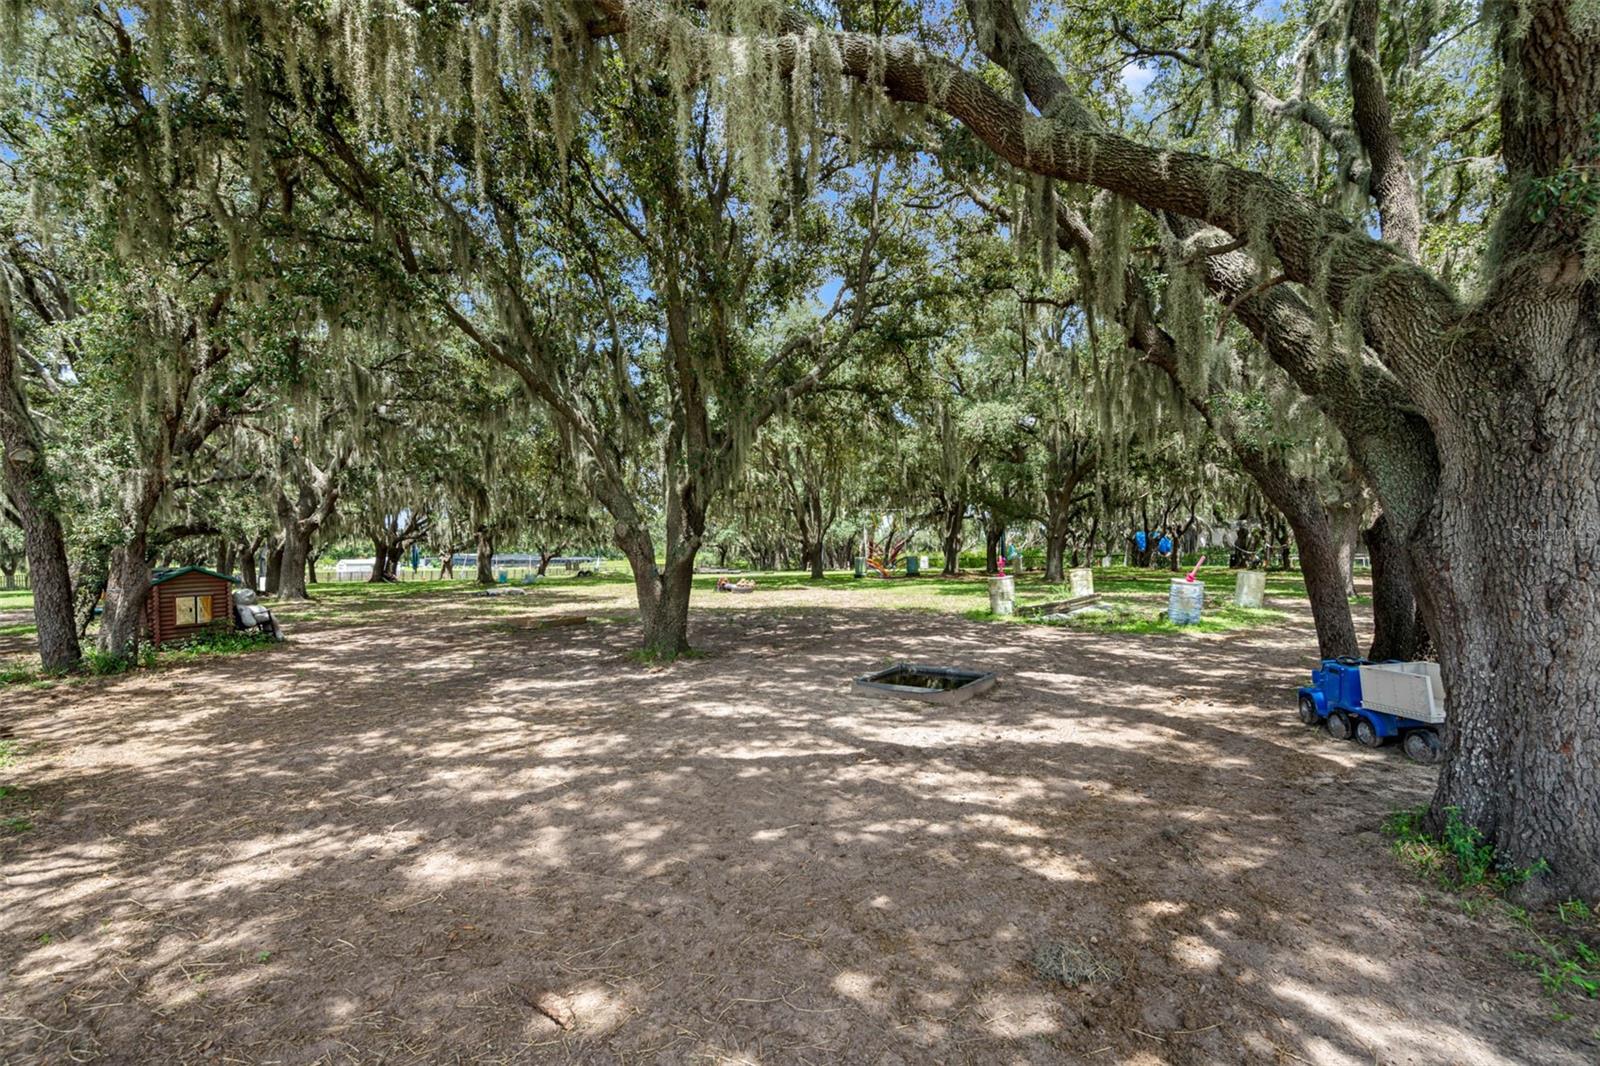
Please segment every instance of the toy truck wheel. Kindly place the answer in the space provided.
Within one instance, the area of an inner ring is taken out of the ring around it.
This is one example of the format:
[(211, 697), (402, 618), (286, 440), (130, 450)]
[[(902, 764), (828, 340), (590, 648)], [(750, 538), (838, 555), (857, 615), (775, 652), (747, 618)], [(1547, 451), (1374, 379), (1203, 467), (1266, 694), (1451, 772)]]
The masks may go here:
[(1362, 716), (1356, 716), (1354, 722), (1354, 736), (1358, 743), (1369, 748), (1377, 748), (1383, 745), (1383, 739), (1371, 722)]
[(1298, 712), (1300, 721), (1306, 725), (1316, 725), (1321, 721), (1313, 698), (1308, 695), (1302, 695), (1299, 700), (1299, 707)]
[(1403, 741), (1403, 750), (1407, 757), (1415, 762), (1423, 764), (1437, 764), (1442, 756), (1442, 746), (1435, 730), (1419, 729), (1408, 732)]
[(1327, 717), (1327, 726), (1329, 734), (1337, 740), (1349, 740), (1353, 733), (1353, 724), (1349, 715), (1343, 711), (1334, 711)]

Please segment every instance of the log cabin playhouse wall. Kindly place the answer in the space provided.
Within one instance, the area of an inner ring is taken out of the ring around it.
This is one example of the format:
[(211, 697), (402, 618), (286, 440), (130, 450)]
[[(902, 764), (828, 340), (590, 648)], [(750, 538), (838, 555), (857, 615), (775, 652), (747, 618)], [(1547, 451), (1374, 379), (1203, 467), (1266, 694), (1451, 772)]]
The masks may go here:
[(235, 579), (200, 567), (190, 567), (155, 571), (146, 607), (146, 627), (152, 646), (157, 647), (169, 642), (179, 642), (212, 630), (232, 628), (231, 593)]

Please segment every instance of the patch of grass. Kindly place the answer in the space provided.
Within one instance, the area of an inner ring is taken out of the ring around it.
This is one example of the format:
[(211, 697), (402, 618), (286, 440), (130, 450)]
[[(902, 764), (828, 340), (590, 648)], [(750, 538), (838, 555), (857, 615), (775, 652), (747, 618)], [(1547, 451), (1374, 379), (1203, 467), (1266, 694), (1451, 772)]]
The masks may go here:
[(83, 651), (81, 670), (89, 676), (108, 676), (120, 674), (133, 669), (136, 663), (132, 657), (101, 651), (96, 648), (88, 648)]
[(1425, 808), (1396, 811), (1383, 824), (1384, 832), (1394, 838), (1394, 851), (1409, 865), (1451, 890), (1465, 892), (1482, 889), (1493, 895), (1500, 895), (1545, 870), (1543, 862), (1522, 870), (1508, 869), (1497, 863), (1492, 846), (1484, 840), (1480, 830), (1463, 822), (1457, 808), (1447, 808), (1444, 831), (1436, 837), (1424, 828)]
[(32, 664), (16, 660), (0, 668), (0, 686), (19, 684), (48, 685), (56, 681), (69, 681), (92, 677), (116, 676), (138, 668), (146, 669), (210, 656), (236, 654), (259, 650), (276, 643), (268, 637), (219, 628), (179, 644), (167, 644), (158, 651), (147, 644), (142, 646), (136, 658), (103, 652), (91, 646), (84, 649), (77, 674), (47, 672)]
[(1016, 614), (998, 617), (984, 608), (963, 612), (964, 616), (974, 621), (1015, 623), (1029, 625), (1056, 626), (1105, 633), (1150, 634), (1213, 634), (1277, 624), (1287, 620), (1287, 614), (1275, 610), (1226, 606), (1207, 608), (1200, 621), (1190, 625), (1176, 625), (1169, 620), (1164, 609), (1158, 611), (1149, 607), (1103, 600), (1098, 605), (1104, 612), (1086, 612), (1060, 621)]
[(1576, 936), (1566, 935), (1548, 937), (1533, 931), (1534, 950), (1514, 952), (1512, 957), (1535, 972), (1545, 993), (1553, 999), (1570, 994), (1577, 994), (1591, 999), (1600, 998), (1600, 950)]
[(30, 589), (0, 589), (0, 610), (22, 610), (31, 609), (33, 605), (33, 595)]
[(638, 648), (625, 653), (630, 660), (641, 665), (651, 665), (664, 664), (676, 661), (693, 660), (708, 658), (708, 653), (692, 647), (675, 654), (671, 654), (655, 648)]
[(0, 637), (15, 637), (35, 635), (37, 627), (32, 623), (19, 623), (7, 625), (0, 625)]
[(1536, 973), (1544, 992), (1553, 999), (1570, 993), (1600, 999), (1600, 924), (1588, 902), (1576, 899), (1563, 902), (1547, 913), (1535, 913), (1504, 898), (1507, 892), (1547, 869), (1542, 861), (1524, 869), (1510, 869), (1497, 862), (1493, 849), (1478, 829), (1463, 822), (1457, 809), (1447, 808), (1444, 829), (1437, 837), (1424, 829), (1425, 808), (1399, 811), (1385, 820), (1384, 831), (1394, 839), (1394, 850), (1402, 861), (1446, 889), (1463, 894), (1462, 909), (1473, 918), (1495, 911), (1521, 929), (1530, 942), (1526, 949), (1512, 952), (1513, 958)]
[(276, 642), (270, 637), (261, 634), (219, 629), (201, 634), (179, 644), (166, 644), (155, 656), (155, 663), (174, 662), (210, 656), (246, 653), (260, 650), (273, 646)]
[[(0, 772), (8, 770), (15, 766), (21, 756), (20, 745), (14, 740), (0, 740)], [(32, 823), (28, 818), (13, 814), (0, 815), (0, 832), (8, 834), (20, 834), (33, 828)], [(7, 784), (0, 784), (0, 809), (13, 806), (23, 800), (24, 796), (21, 790)]]
[(0, 686), (26, 683), (36, 680), (37, 672), (34, 668), (24, 663), (11, 662), (0, 667)]

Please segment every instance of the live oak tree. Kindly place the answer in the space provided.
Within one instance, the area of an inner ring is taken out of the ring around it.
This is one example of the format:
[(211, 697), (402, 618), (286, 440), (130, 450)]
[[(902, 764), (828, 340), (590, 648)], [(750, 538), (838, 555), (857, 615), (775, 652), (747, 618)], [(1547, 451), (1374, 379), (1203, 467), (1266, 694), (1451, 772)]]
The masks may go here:
[[(1230, 111), (1240, 148), (1189, 144), (1180, 123), (1108, 124), (1071, 47), (1047, 52), (1006, 2), (969, 0), (965, 36), (990, 65), (966, 65), (913, 38), (883, 36), (905, 26), (940, 44), (901, 9), (894, 25), (862, 18), (852, 6), (831, 26), (767, 3), (674, 6), (643, 0), (540, 6), (460, 4), (418, 11), (371, 0), (322, 11), (234, 4), (166, 10), (164, 62), (216, 50), (236, 68), (252, 139), (274, 91), (361, 133), (359, 155), (397, 145), (396, 167), (347, 182), (392, 239), (399, 233), (389, 181), (418, 180), (455, 221), (394, 244), (432, 266), (448, 232), (472, 282), (443, 299), (562, 418), (597, 466), (595, 481), (635, 569), (648, 645), (671, 653), (684, 645), (683, 609), (708, 494), (723, 488), (769, 403), (811, 376), (795, 352), (763, 380), (763, 358), (730, 359), (739, 330), (714, 312), (733, 305), (717, 287), (674, 298), (672, 286), (710, 268), (709, 248), (740, 261), (751, 235), (781, 231), (808, 208), (773, 219), (776, 205), (804, 199), (815, 154), (801, 146), (921, 109), (959, 121), (1000, 160), (1030, 175), (1037, 201), (1067, 185), (1095, 186), (1156, 216), (1201, 257), (1206, 288), (1332, 420), (1382, 505), (1388, 536), (1406, 554), (1451, 697), (1452, 726), (1432, 816), (1454, 809), (1516, 867), (1545, 863), (1530, 891), (1600, 893), (1600, 580), (1600, 341), (1595, 302), (1600, 26), (1587, 2), (1497, 0), (1472, 17), (1442, 5), (1390, 20), (1376, 0), (1313, 6), (1290, 68), (1226, 47), (1228, 21), (1176, 22), (1193, 39), (1147, 44), (1144, 6), (1112, 6), (1112, 30), (1214, 87), (1208, 121)], [(608, 431), (627, 422), (636, 352), (667, 354), (662, 425), (668, 564), (661, 568)], [(625, 245), (660, 301), (655, 335), (616, 347), (606, 337), (578, 234), (598, 242), (599, 276), (617, 279)], [(1456, 42), (1478, 51), (1497, 85), (1471, 84), (1463, 95), (1493, 105), (1435, 140), (1422, 167), (1410, 141), (1430, 136), (1439, 58), (1461, 59)], [(1462, 183), (1433, 160), (1477, 139), (1494, 180)], [(614, 377), (603, 411), (572, 390), (576, 352)], [(575, 327), (535, 297), (553, 290), (591, 310)], [(564, 196), (609, 214), (604, 230), (575, 225)], [(716, 113), (717, 150), (697, 160), (691, 150), (708, 111)], [(1477, 246), (1473, 218), (1489, 219), (1478, 275), (1461, 270)], [(1309, 149), (1292, 168), (1278, 146), (1285, 129)], [(618, 131), (619, 100), (642, 121)], [(716, 390), (729, 373), (744, 385), (736, 395)]]

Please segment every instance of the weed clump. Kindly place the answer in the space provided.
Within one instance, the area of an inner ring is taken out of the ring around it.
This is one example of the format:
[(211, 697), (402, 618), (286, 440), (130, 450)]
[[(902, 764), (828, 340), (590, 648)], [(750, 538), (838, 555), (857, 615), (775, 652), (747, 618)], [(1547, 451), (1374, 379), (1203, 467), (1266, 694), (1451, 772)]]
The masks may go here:
[(1463, 821), (1457, 808), (1447, 808), (1443, 830), (1436, 836), (1425, 830), (1425, 808), (1398, 811), (1384, 822), (1384, 831), (1394, 839), (1394, 851), (1403, 861), (1447, 890), (1462, 894), (1461, 907), (1471, 917), (1493, 908), (1519, 926), (1529, 938), (1528, 948), (1512, 952), (1512, 957), (1537, 974), (1544, 992), (1553, 999), (1571, 993), (1600, 999), (1600, 922), (1589, 904), (1576, 898), (1558, 904), (1552, 913), (1535, 913), (1504, 898), (1508, 892), (1547, 869), (1543, 861), (1524, 869), (1510, 869), (1497, 862), (1493, 846), (1484, 840), (1481, 831)]

